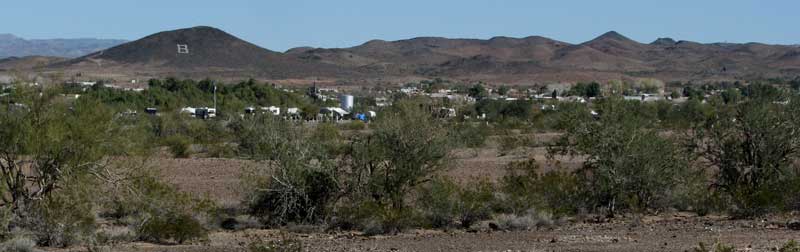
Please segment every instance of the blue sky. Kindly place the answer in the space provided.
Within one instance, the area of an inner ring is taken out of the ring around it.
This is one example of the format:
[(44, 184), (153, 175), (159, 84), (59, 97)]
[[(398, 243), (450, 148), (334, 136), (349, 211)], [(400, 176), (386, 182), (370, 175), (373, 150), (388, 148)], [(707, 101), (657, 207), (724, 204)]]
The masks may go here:
[(239, 0), (140, 0), (120, 1), (98, 0), (10, 0), (3, 3), (0, 12), (0, 33), (10, 33), (27, 38), (72, 38), (83, 37), (116, 38), (132, 40), (160, 31), (203, 25), (214, 26), (266, 48), (280, 51), (299, 46), (332, 47), (346, 47), (358, 45), (371, 39), (395, 40), (421, 36), (439, 36), (455, 38), (490, 38), (494, 36), (521, 37), (539, 35), (573, 43), (589, 40), (607, 31), (614, 30), (638, 41), (648, 43), (659, 37), (706, 42), (760, 42), (778, 44), (800, 44), (800, 33), (798, 29), (800, 0), (676, 0), (666, 1), (644, 0), (552, 0), (548, 1), (522, 0), (394, 0), (316, 0), (271, 1)]

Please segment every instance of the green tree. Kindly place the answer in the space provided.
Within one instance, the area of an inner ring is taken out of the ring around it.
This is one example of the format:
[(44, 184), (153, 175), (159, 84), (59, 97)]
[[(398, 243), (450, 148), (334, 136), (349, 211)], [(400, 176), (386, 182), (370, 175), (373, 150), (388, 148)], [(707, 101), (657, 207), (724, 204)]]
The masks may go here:
[(561, 124), (565, 126), (565, 133), (550, 150), (550, 155), (572, 155), (585, 156), (586, 160), (579, 172), (583, 177), (584, 184), (593, 194), (591, 198), (596, 206), (605, 208), (611, 216), (619, 209), (643, 210), (648, 208), (657, 207), (656, 203), (665, 198), (671, 190), (680, 180), (687, 165), (674, 141), (660, 135), (650, 120), (629, 112), (640, 104), (613, 99), (603, 101), (599, 106), (600, 119), (595, 120), (583, 113), (566, 117), (567, 122)]
[(485, 88), (483, 84), (479, 83), (478, 83), (469, 89), (468, 94), (469, 96), (479, 100), (488, 97), (488, 92)]
[(354, 139), (348, 152), (348, 158), (354, 174), (350, 175), (352, 192), (371, 199), (383, 205), (387, 205), (396, 210), (404, 208), (406, 196), (416, 186), (426, 181), (438, 171), (444, 169), (450, 146), (445, 128), (431, 117), (430, 113), (413, 104), (401, 103), (395, 105), (393, 111), (386, 111), (371, 127), (375, 131), (369, 135), (359, 136)]
[(56, 93), (49, 90), (43, 90), (39, 96), (38, 91), (30, 90), (28, 94), (17, 97), (21, 103), (5, 105), (0, 111), (0, 184), (1, 200), (3, 205), (10, 206), (14, 209), (42, 200), (62, 187), (65, 178), (85, 175), (95, 172), (102, 167), (103, 156), (111, 154), (124, 154), (126, 145), (132, 142), (120, 138), (127, 135), (121, 126), (115, 122), (113, 112), (94, 100), (80, 99), (71, 105), (60, 102)]
[(505, 85), (501, 85), (498, 89), (497, 93), (502, 96), (503, 96), (507, 95), (511, 88)]
[(735, 207), (735, 213), (743, 215), (755, 215), (782, 208), (784, 196), (793, 194), (787, 192), (787, 186), (796, 175), (791, 169), (793, 160), (798, 157), (800, 146), (800, 134), (797, 130), (800, 125), (797, 116), (800, 112), (800, 105), (795, 101), (787, 105), (776, 104), (769, 100), (756, 99), (747, 101), (730, 108), (722, 106), (717, 107), (716, 116), (708, 117), (693, 127), (693, 134), (688, 137), (690, 150), (699, 155), (699, 159), (705, 162), (704, 166), (715, 174), (713, 187), (728, 197)]

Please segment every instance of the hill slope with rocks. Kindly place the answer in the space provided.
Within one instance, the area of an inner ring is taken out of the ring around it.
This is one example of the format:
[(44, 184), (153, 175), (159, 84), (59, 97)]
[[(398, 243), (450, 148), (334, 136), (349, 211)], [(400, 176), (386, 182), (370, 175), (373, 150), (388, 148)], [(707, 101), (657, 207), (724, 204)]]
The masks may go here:
[(684, 80), (751, 79), (777, 77), (793, 77), (800, 74), (800, 47), (788, 45), (771, 45), (756, 43), (737, 44), (723, 43), (705, 44), (662, 37), (648, 44), (638, 42), (612, 31), (584, 43), (574, 44), (537, 36), (522, 38), (497, 37), (486, 40), (478, 39), (453, 39), (437, 37), (424, 37), (395, 41), (374, 40), (349, 48), (322, 48), (300, 47), (281, 52), (270, 51), (240, 39), (216, 28), (202, 26), (192, 28), (163, 32), (75, 59), (50, 65), (51, 69), (86, 72), (104, 72), (146, 74), (157, 76), (253, 77), (267, 79), (296, 79), (315, 80), (324, 79), (364, 83), (399, 82), (411, 79), (441, 77), (472, 81), (478, 80), (511, 83), (562, 82), (635, 78), (657, 78), (665, 81)]

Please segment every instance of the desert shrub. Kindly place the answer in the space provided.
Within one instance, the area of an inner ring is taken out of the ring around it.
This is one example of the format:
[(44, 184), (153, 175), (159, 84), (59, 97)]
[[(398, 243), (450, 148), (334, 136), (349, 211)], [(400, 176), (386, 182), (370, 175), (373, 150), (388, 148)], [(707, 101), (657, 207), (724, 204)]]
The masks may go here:
[(282, 239), (269, 241), (265, 241), (259, 238), (254, 239), (248, 244), (247, 249), (250, 252), (298, 252), (303, 251), (303, 246), (302, 241), (296, 239), (290, 238), (284, 235)]
[(499, 144), (498, 147), (500, 155), (505, 155), (515, 150), (524, 146), (526, 142), (520, 135), (508, 132), (506, 134), (499, 136), (498, 141)]
[(417, 204), (414, 206), (421, 211), (423, 216), (427, 220), (427, 224), (435, 228), (450, 227), (458, 222), (461, 227), (468, 228), (478, 221), (486, 219), (490, 216), (494, 188), (491, 183), (484, 181), (471, 182), (463, 187), (447, 179), (439, 178), (422, 187), (418, 193)]
[(660, 205), (673, 207), (678, 210), (683, 211), (691, 211), (696, 213), (702, 217), (710, 213), (721, 211), (726, 209), (725, 203), (722, 199), (718, 191), (713, 190), (709, 190), (709, 186), (708, 182), (710, 178), (703, 170), (689, 172), (683, 180), (685, 182), (678, 184), (666, 199), (666, 202), (660, 203)]
[(206, 145), (206, 153), (208, 157), (219, 158), (231, 158), (235, 157), (236, 153), (236, 148), (230, 145), (222, 143), (218, 143), (214, 144), (210, 144)]
[(95, 242), (99, 245), (110, 245), (126, 243), (136, 241), (138, 238), (135, 231), (126, 226), (110, 226), (112, 227), (107, 227), (98, 231), (95, 236)]
[(459, 188), (456, 184), (451, 181), (444, 179), (437, 179), (420, 189), (416, 207), (420, 209), (430, 225), (435, 228), (450, 227), (456, 218), (457, 196)]
[(191, 154), (190, 147), (191, 143), (190, 139), (184, 136), (180, 135), (174, 135), (163, 139), (164, 143), (168, 148), (175, 158), (187, 158)]
[(34, 248), (36, 244), (32, 239), (23, 237), (17, 237), (4, 242), (0, 243), (0, 251), (9, 252), (32, 252), (39, 251)]
[(252, 121), (244, 122), (235, 129), (240, 136), (251, 136), (240, 140), (240, 150), (259, 162), (255, 165), (246, 169), (244, 178), (248, 192), (246, 203), (251, 214), (260, 218), (266, 225), (284, 225), (291, 222), (304, 223), (316, 223), (327, 217), (327, 212), (339, 195), (339, 186), (335, 177), (334, 168), (323, 145), (319, 144), (303, 127), (268, 117), (257, 117)]
[(352, 202), (344, 202), (337, 210), (335, 216), (330, 223), (331, 227), (334, 227), (345, 230), (361, 230), (366, 235), (373, 235), (397, 233), (412, 227), (420, 226), (425, 222), (420, 215), (411, 208), (397, 209), (388, 206), (371, 200), (361, 200)]
[(181, 244), (187, 241), (206, 238), (208, 232), (200, 223), (189, 214), (170, 212), (165, 215), (159, 216), (152, 216), (139, 226), (137, 232), (140, 239), (148, 241), (159, 242), (165, 242), (171, 240)]
[(9, 226), (12, 222), (14, 217), (13, 211), (8, 207), (0, 207), (0, 241), (3, 241), (12, 238), (13, 233), (9, 230)]
[[(211, 201), (194, 197), (186, 193), (178, 191), (173, 185), (163, 182), (160, 178), (158, 170), (145, 160), (127, 159), (114, 164), (103, 177), (114, 178), (125, 178), (111, 185), (103, 187), (104, 192), (100, 198), (102, 209), (100, 215), (110, 220), (118, 226), (130, 226), (136, 233), (131, 235), (141, 240), (157, 242), (167, 242), (171, 240), (179, 243), (204, 238), (206, 228), (202, 222), (203, 218), (216, 213), (217, 208)], [(103, 241), (99, 237), (97, 241)], [(102, 237), (104, 239), (113, 237)]]
[(529, 230), (535, 228), (544, 228), (551, 227), (556, 224), (553, 215), (546, 212), (537, 212), (532, 209), (520, 214), (501, 214), (494, 217), (492, 222), (495, 226), (494, 227), (501, 230), (512, 230), (510, 231)]
[(536, 160), (531, 159), (524, 161), (513, 162), (506, 166), (506, 173), (501, 180), (500, 187), (503, 194), (497, 206), (501, 212), (506, 212), (520, 214), (532, 209), (545, 209), (557, 215), (566, 215), (574, 213), (581, 208), (587, 200), (578, 178), (575, 174), (556, 170), (547, 172), (540, 176), (540, 167)]
[(794, 197), (797, 187), (793, 186), (797, 173), (792, 168), (794, 159), (800, 155), (800, 133), (796, 130), (800, 123), (795, 117), (800, 111), (800, 103), (794, 102), (787, 105), (776, 104), (769, 100), (750, 100), (731, 107), (717, 107), (716, 116), (707, 118), (693, 128), (693, 134), (688, 137), (689, 151), (698, 155), (702, 167), (706, 167), (713, 176), (712, 188), (718, 191), (730, 204), (732, 213), (739, 216), (753, 216), (786, 209), (787, 196)]
[(778, 251), (781, 252), (800, 252), (800, 243), (799, 243), (794, 240), (790, 240), (780, 248), (779, 249)]
[(490, 134), (490, 130), (488, 126), (482, 123), (475, 124), (466, 122), (464, 123), (459, 123), (452, 125), (453, 131), (450, 131), (457, 144), (463, 147), (470, 148), (479, 148), (485, 146), (486, 140)]
[(310, 139), (327, 153), (332, 156), (336, 156), (341, 154), (343, 148), (343, 144), (341, 142), (341, 135), (338, 128), (334, 124), (330, 123), (321, 123), (315, 126), (311, 134)]
[(429, 112), (414, 104), (400, 103), (388, 110), (377, 120), (372, 125), (373, 133), (355, 136), (351, 141), (342, 159), (343, 165), (351, 169), (342, 171), (348, 173), (342, 176), (342, 180), (353, 197), (359, 199), (369, 199), (381, 205), (387, 205), (397, 210), (404, 208), (408, 194), (416, 187), (432, 177), (437, 172), (446, 168), (451, 143), (441, 122), (433, 119)]
[(584, 188), (590, 188), (592, 208), (605, 211), (612, 216), (619, 209), (641, 211), (659, 207), (658, 203), (663, 201), (680, 181), (688, 169), (687, 156), (674, 140), (661, 135), (653, 121), (643, 116), (632, 113), (639, 104), (613, 99), (606, 99), (599, 104), (600, 115), (599, 119), (593, 119), (587, 114), (580, 114), (572, 116), (563, 124), (565, 132), (550, 149), (550, 155), (586, 156), (586, 160), (579, 172)]
[(343, 126), (346, 130), (357, 131), (363, 130), (366, 129), (366, 123), (360, 120), (353, 120), (349, 122), (343, 125)]
[(459, 202), (457, 210), (457, 215), (461, 228), (468, 228), (478, 221), (484, 220), (490, 217), (493, 203), (495, 186), (491, 183), (484, 180), (472, 182), (462, 187), (458, 195)]
[(90, 240), (96, 228), (94, 205), (92, 198), (96, 193), (94, 184), (86, 179), (70, 178), (67, 185), (56, 193), (51, 195), (42, 201), (26, 206), (14, 225), (30, 233), (40, 246), (66, 247)]
[(331, 174), (321, 171), (305, 170), (293, 174), (283, 173), (281, 179), (271, 179), (266, 182), (266, 190), (253, 195), (248, 205), (251, 214), (261, 218), (264, 223), (275, 225), (283, 225), (290, 222), (309, 223), (317, 222), (326, 216), (326, 212), (337, 191), (337, 186)]
[(525, 215), (519, 216), (512, 214), (500, 214), (494, 218), (493, 222), (496, 223), (498, 229), (505, 230), (528, 230), (535, 225), (535, 221), (529, 216)]

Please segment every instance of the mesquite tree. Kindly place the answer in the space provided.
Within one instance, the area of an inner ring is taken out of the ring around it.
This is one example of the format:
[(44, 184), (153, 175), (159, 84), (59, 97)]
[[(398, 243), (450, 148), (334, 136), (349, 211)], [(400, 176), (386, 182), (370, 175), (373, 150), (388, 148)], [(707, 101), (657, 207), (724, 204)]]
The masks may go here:
[(731, 107), (718, 107), (714, 116), (697, 123), (688, 139), (688, 148), (697, 154), (702, 164), (714, 177), (711, 188), (721, 193), (735, 206), (734, 213), (741, 215), (755, 215), (782, 208), (786, 197), (793, 197), (792, 193), (788, 192), (797, 181), (797, 171), (792, 169), (794, 160), (800, 156), (800, 104), (795, 97), (790, 103), (782, 103), (773, 96), (769, 99), (755, 98)]

